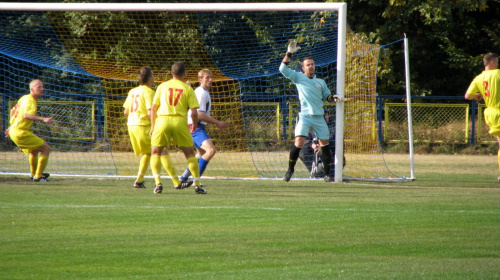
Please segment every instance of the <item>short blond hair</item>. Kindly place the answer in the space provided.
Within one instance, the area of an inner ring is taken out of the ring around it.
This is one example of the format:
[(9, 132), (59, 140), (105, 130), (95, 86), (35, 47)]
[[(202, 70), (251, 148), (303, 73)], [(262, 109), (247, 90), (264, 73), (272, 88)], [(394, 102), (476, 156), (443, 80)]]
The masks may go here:
[(34, 84), (39, 82), (43, 84), (43, 82), (39, 79), (35, 79), (31, 81), (29, 85), (30, 90), (32, 89)]
[(203, 69), (198, 72), (198, 77), (199, 79), (204, 77), (205, 76), (212, 76), (212, 71), (208, 69)]

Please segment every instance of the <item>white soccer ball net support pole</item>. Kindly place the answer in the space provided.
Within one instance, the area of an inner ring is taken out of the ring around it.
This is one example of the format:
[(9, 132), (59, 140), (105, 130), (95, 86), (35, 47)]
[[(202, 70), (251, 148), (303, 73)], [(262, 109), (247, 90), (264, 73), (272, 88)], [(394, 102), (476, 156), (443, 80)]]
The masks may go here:
[(410, 63), (409, 58), (409, 52), (408, 39), (405, 33), (404, 38), (404, 43), (405, 65), (405, 79), (406, 85), (407, 107), (408, 129), (408, 142), (409, 146), (410, 166), (410, 180), (415, 180), (414, 167), (413, 132), (412, 125), (411, 96), (410, 74), (409, 63)]
[[(338, 11), (338, 16), (339, 20), (338, 27), (338, 41), (337, 64), (337, 83), (336, 94), (339, 95), (341, 100), (345, 100), (345, 81), (346, 41), (346, 16), (347, 10), (346, 6), (342, 6)], [(336, 105), (336, 123), (335, 142), (336, 144), (334, 162), (339, 163), (338, 166), (343, 166), (344, 142), (344, 102), (338, 102)], [(343, 168), (335, 168), (335, 182), (343, 182)]]
[[(346, 30), (347, 26), (346, 21), (347, 7), (347, 3), (14, 3), (0, 2), (0, 11), (129, 11), (133, 12), (144, 11), (182, 11), (186, 12), (209, 11), (220, 11), (227, 12), (250, 11), (262, 12), (275, 11), (308, 11), (329, 10), (338, 12), (337, 66), (336, 89), (336, 94), (344, 101), (345, 77), (346, 47)], [(338, 102), (336, 105), (336, 148), (335, 159), (343, 159), (344, 133), (344, 102)], [(340, 182), (343, 180), (342, 175), (342, 168), (337, 168), (335, 174), (335, 181)]]

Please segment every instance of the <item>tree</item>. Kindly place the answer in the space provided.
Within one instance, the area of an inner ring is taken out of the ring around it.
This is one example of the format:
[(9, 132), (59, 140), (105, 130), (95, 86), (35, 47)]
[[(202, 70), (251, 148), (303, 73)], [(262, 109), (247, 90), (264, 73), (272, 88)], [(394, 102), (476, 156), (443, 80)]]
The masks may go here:
[[(404, 33), (409, 38), (412, 93), (416, 95), (452, 96), (463, 95), (470, 81), (483, 70), (481, 58), (488, 51), (499, 52), (500, 45), (499, 34), (500, 20), (498, 16), (500, 9), (500, 2), (482, 0), (478, 1), (468, 0), (461, 1), (379, 0), (352, 0), (348, 2), (348, 23), (352, 29), (371, 42), (381, 44), (387, 44), (402, 38)], [(404, 68), (402, 49), (401, 45), (395, 44), (386, 48), (388, 57), (381, 59), (378, 90), (382, 94), (404, 94)]]

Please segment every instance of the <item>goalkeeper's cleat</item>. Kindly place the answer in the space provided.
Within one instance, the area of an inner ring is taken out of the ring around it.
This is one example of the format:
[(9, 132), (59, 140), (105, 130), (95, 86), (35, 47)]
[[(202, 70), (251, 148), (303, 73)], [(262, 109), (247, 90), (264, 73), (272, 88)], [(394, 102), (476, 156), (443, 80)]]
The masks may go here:
[(334, 182), (335, 180), (333, 175), (325, 175), (324, 177), (324, 181), (327, 182)]
[(193, 181), (181, 181), (181, 183), (179, 185), (175, 186), (175, 189), (184, 189), (189, 187), (195, 182)]
[(36, 179), (38, 178), (33, 178), (33, 182), (49, 182), (49, 180), (43, 177), (40, 178)]
[(195, 193), (198, 194), (207, 194), (207, 192), (203, 187), (203, 185), (199, 185), (201, 186), (195, 186)]
[(283, 179), (283, 180), (287, 182), (290, 181), (291, 178), (293, 174), (293, 171), (288, 170), (285, 175)]
[(500, 184), (500, 175), (497, 179), (497, 180)]
[[(48, 173), (42, 173), (42, 178), (45, 178), (46, 179), (50, 177), (50, 174)], [(34, 176), (30, 176), (30, 180), (34, 180)]]
[(162, 193), (163, 187), (161, 183), (160, 183), (157, 185), (156, 186), (154, 190), (154, 193), (157, 194)]
[(134, 183), (134, 188), (141, 188), (145, 189), (146, 187), (144, 183), (145, 182), (138, 182), (137, 179)]

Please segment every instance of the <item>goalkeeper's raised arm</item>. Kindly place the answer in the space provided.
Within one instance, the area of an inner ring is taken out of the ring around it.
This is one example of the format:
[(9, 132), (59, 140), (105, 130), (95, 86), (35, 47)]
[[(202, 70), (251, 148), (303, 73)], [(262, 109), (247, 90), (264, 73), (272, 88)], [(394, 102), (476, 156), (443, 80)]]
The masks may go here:
[(302, 58), (302, 72), (296, 71), (287, 66), (295, 53), (301, 49), (293, 39), (287, 47), (287, 51), (283, 59), (279, 69), (282, 74), (293, 82), (296, 86), (300, 103), (299, 120), (296, 125), (295, 132), (295, 141), (290, 151), (289, 160), (289, 166), (284, 178), (285, 181), (289, 181), (294, 173), (294, 168), (299, 155), (300, 151), (311, 128), (315, 131), (321, 148), (325, 174), (325, 181), (330, 181), (333, 177), (334, 167), (329, 145), (329, 129), (323, 117), (324, 114), (323, 101), (330, 100), (334, 100), (324, 80), (316, 77), (315, 70), (315, 62), (313, 58), (309, 57)]

